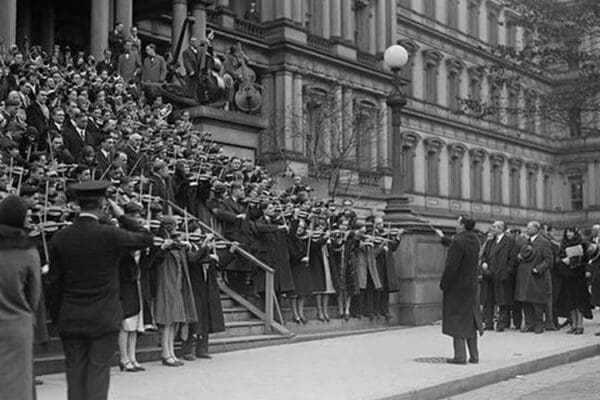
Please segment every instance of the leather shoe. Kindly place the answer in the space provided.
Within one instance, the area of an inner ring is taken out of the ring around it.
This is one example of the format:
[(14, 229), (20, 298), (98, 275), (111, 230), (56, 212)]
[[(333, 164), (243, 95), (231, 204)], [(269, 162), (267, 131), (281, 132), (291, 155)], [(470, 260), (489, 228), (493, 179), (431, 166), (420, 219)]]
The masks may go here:
[(212, 356), (210, 354), (206, 353), (198, 353), (195, 355), (199, 358), (206, 359), (212, 359)]
[(529, 326), (525, 326), (519, 331), (522, 333), (532, 332), (534, 331), (534, 327)]
[(479, 363), (479, 359), (469, 358), (468, 362), (472, 364), (477, 364)]
[(544, 333), (544, 327), (542, 326), (536, 326), (534, 330), (535, 335), (536, 334), (540, 334)]
[(505, 328), (501, 326), (497, 326), (495, 330), (497, 332), (503, 332)]
[(553, 324), (555, 323), (547, 323), (544, 328), (548, 331), (556, 331), (559, 329)]
[(186, 361), (195, 361), (196, 357), (193, 353), (189, 353), (184, 355), (183, 358)]
[(453, 364), (462, 365), (466, 365), (467, 363), (467, 361), (466, 360), (462, 360), (454, 358), (447, 358), (446, 361), (446, 363)]
[(600, 336), (600, 332), (597, 332), (593, 335), (597, 336)]

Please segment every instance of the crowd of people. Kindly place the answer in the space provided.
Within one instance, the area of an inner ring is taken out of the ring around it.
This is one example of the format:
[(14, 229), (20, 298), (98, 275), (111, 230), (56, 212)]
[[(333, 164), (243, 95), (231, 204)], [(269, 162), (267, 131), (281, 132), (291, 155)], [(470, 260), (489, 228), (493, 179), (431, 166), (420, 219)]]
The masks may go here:
[[(278, 190), (274, 180), (265, 169), (248, 160), (226, 154), (210, 133), (194, 131), (189, 112), (170, 116), (171, 108), (159, 95), (149, 102), (140, 87), (142, 81), (163, 80), (170, 70), (151, 43), (145, 46), (145, 58), (134, 26), (128, 38), (118, 23), (101, 61), (56, 45), (50, 55), (37, 46), (2, 48), (0, 54), (0, 198), (6, 208), (0, 214), (0, 239), (13, 236), (25, 244), (35, 242), (37, 272), (29, 268), (31, 293), (19, 307), (36, 319), (35, 340), (42, 344), (49, 340), (46, 321), (52, 320), (63, 340), (68, 371), (108, 367), (70, 364), (83, 345), (74, 338), (95, 337), (113, 329), (117, 330), (121, 370), (135, 373), (145, 369), (136, 359), (136, 339), (141, 331), (158, 329), (161, 334), (162, 363), (167, 366), (183, 366), (181, 359), (208, 358), (208, 334), (225, 330), (217, 280), (218, 276), (255, 299), (265, 295), (264, 272), (235, 250), (245, 249), (275, 270), (275, 292), (279, 300), (288, 299), (295, 323), (306, 324), (305, 301), (314, 296), (320, 322), (329, 322), (329, 298), (338, 297), (339, 318), (366, 316), (389, 318), (389, 293), (399, 289), (392, 256), (404, 231), (387, 228), (380, 217), (359, 222), (350, 199), (341, 204), (317, 200), (299, 175), (287, 190)], [(121, 239), (81, 241), (90, 232), (83, 223), (86, 218), (125, 229), (130, 235), (112, 234)], [(115, 304), (98, 302), (96, 313), (68, 301), (83, 292), (89, 298), (109, 294), (118, 288), (118, 312), (110, 313)], [(84, 284), (97, 278), (95, 266), (114, 260), (118, 266), (118, 283), (107, 280), (106, 287)], [(73, 263), (87, 264), (84, 280), (68, 279)], [(84, 385), (69, 383), (70, 397), (83, 398)], [(30, 364), (7, 391), (19, 386), (33, 373)], [(93, 260), (80, 259), (87, 245), (89, 251), (108, 254)], [(20, 345), (9, 351), (20, 352), (28, 336), (15, 329)], [(99, 196), (108, 198), (101, 216), (97, 211)], [(183, 340), (182, 353), (174, 353), (176, 336)], [(26, 210), (24, 221), (14, 210)], [(87, 190), (95, 193), (91, 198), (81, 195)], [(80, 373), (72, 382), (86, 379)], [(26, 229), (29, 241), (20, 234)], [(22, 392), (17, 398), (30, 398)]]

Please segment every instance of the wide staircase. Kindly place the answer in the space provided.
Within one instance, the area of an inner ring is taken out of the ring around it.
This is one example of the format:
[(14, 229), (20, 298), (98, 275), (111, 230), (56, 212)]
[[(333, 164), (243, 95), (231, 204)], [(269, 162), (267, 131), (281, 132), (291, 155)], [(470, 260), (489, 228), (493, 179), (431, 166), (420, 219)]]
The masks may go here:
[[(243, 295), (227, 286), (222, 280), (218, 279), (226, 331), (210, 335), (210, 353), (217, 353), (287, 343), (296, 341), (316, 339), (384, 329), (393, 324), (383, 319), (353, 318), (348, 321), (339, 318), (336, 306), (330, 306), (328, 310), (331, 318), (329, 322), (318, 321), (316, 307), (307, 304), (305, 315), (309, 320), (307, 324), (281, 323), (293, 319), (286, 299), (282, 299), (281, 308), (274, 291), (274, 270), (243, 249), (238, 249), (237, 253), (265, 272), (265, 294), (260, 300), (248, 294)], [(51, 338), (49, 343), (45, 346), (36, 345), (34, 349), (35, 361), (34, 365), (36, 375), (52, 374), (64, 371), (64, 356), (61, 342), (54, 325), (48, 321), (48, 327)], [(159, 332), (146, 332), (138, 336), (137, 347), (138, 361), (143, 362), (159, 360), (161, 353)], [(210, 227), (188, 214), (188, 218), (193, 218), (207, 230), (221, 236)], [(172, 204), (173, 209), (179, 213), (185, 213), (185, 211)], [(114, 355), (113, 364), (118, 366), (118, 355)]]

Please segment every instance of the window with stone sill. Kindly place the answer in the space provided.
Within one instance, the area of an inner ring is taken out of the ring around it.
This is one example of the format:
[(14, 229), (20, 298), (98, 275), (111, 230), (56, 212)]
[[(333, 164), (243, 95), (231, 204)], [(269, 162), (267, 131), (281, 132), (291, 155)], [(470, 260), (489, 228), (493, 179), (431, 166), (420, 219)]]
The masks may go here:
[(457, 72), (453, 72), (449, 71), (448, 76), (448, 107), (452, 110), (458, 110), (459, 106), (460, 90), (460, 74)]
[(454, 29), (458, 29), (458, 4), (459, 0), (448, 0), (447, 5), (447, 24), (449, 27)]
[(517, 43), (517, 24), (513, 19), (509, 18), (508, 18), (506, 22), (506, 46), (509, 47), (516, 47)]
[(543, 197), (544, 203), (543, 205), (545, 210), (552, 210), (554, 206), (553, 204), (552, 197), (552, 176), (549, 174), (544, 174), (543, 179)]
[[(369, 52), (371, 43), (371, 32), (370, 25), (374, 17), (373, 12), (373, 3), (368, 0), (354, 0), (354, 9), (355, 43), (358, 49), (362, 51)], [(321, 4), (321, 0), (314, 0), (317, 1)]]
[(509, 202), (512, 207), (520, 207), (520, 168), (512, 167), (510, 171), (509, 180), (510, 184), (510, 188), (509, 192), (510, 202)]
[(508, 97), (508, 109), (506, 110), (507, 114), (507, 124), (513, 127), (518, 127), (519, 105), (519, 92), (510, 90)]
[(427, 174), (426, 178), (427, 186), (427, 194), (436, 196), (439, 195), (439, 156), (437, 151), (433, 150), (427, 152), (426, 158)]
[(571, 199), (571, 205), (573, 211), (579, 211), (583, 210), (583, 181), (581, 176), (570, 177)]
[(471, 36), (476, 37), (474, 38), (479, 38), (479, 21), (480, 5), (480, 1), (476, 0), (468, 0), (467, 13), (467, 33)]
[(502, 164), (494, 164), (491, 169), (491, 203), (502, 204)]
[(537, 171), (529, 170), (527, 176), (527, 200), (528, 204), (526, 205), (530, 208), (537, 208)]
[(483, 165), (483, 161), (477, 159), (471, 162), (470, 180), (471, 192), (471, 199), (475, 201), (483, 201), (483, 192), (482, 185), (483, 181), (482, 177)]
[(399, 0), (398, 3), (401, 6), (405, 8), (410, 9), (412, 8), (412, 1), (410, 0)]
[(455, 198), (457, 199), (462, 198), (462, 156), (458, 154), (451, 155), (449, 163), (450, 163), (449, 179), (450, 187), (449, 194), (451, 198)]
[(404, 172), (403, 177), (403, 188), (407, 191), (414, 191), (414, 150), (413, 146), (404, 146), (402, 152), (402, 167)]
[(435, 4), (436, 0), (422, 0), (423, 2), (423, 14), (429, 18), (431, 19), (435, 19), (436, 17), (436, 12), (435, 14), (436, 9)]
[(488, 38), (488, 43), (493, 46), (497, 46), (499, 42), (499, 11), (493, 8), (488, 11), (487, 18)]

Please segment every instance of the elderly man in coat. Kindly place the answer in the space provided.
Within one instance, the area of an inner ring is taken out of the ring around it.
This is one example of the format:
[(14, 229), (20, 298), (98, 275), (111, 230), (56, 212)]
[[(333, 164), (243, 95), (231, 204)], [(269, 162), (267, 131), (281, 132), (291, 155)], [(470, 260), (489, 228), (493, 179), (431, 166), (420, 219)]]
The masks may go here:
[(477, 295), (479, 256), (480, 243), (474, 231), (475, 221), (470, 218), (461, 216), (458, 221), (457, 232), (449, 245), (445, 268), (440, 283), (440, 288), (443, 292), (442, 327), (443, 333), (453, 338), (454, 352), (454, 357), (446, 360), (450, 364), (467, 364), (465, 341), (469, 349), (469, 363), (479, 363), (479, 356), (477, 342), (477, 330), (482, 331), (481, 318), (478, 305)]
[(493, 301), (490, 311), (488, 303), (484, 308), (484, 319), (486, 322), (486, 330), (492, 321), (493, 309), (494, 304), (498, 306), (499, 310), (499, 315), (496, 328), (496, 331), (501, 332), (510, 327), (510, 312), (514, 302), (514, 297), (516, 274), (518, 249), (515, 242), (512, 238), (505, 234), (506, 227), (504, 221), (495, 221), (492, 225), (490, 229), (494, 237), (482, 254), (482, 269), (491, 271), (491, 287), (493, 295)]

